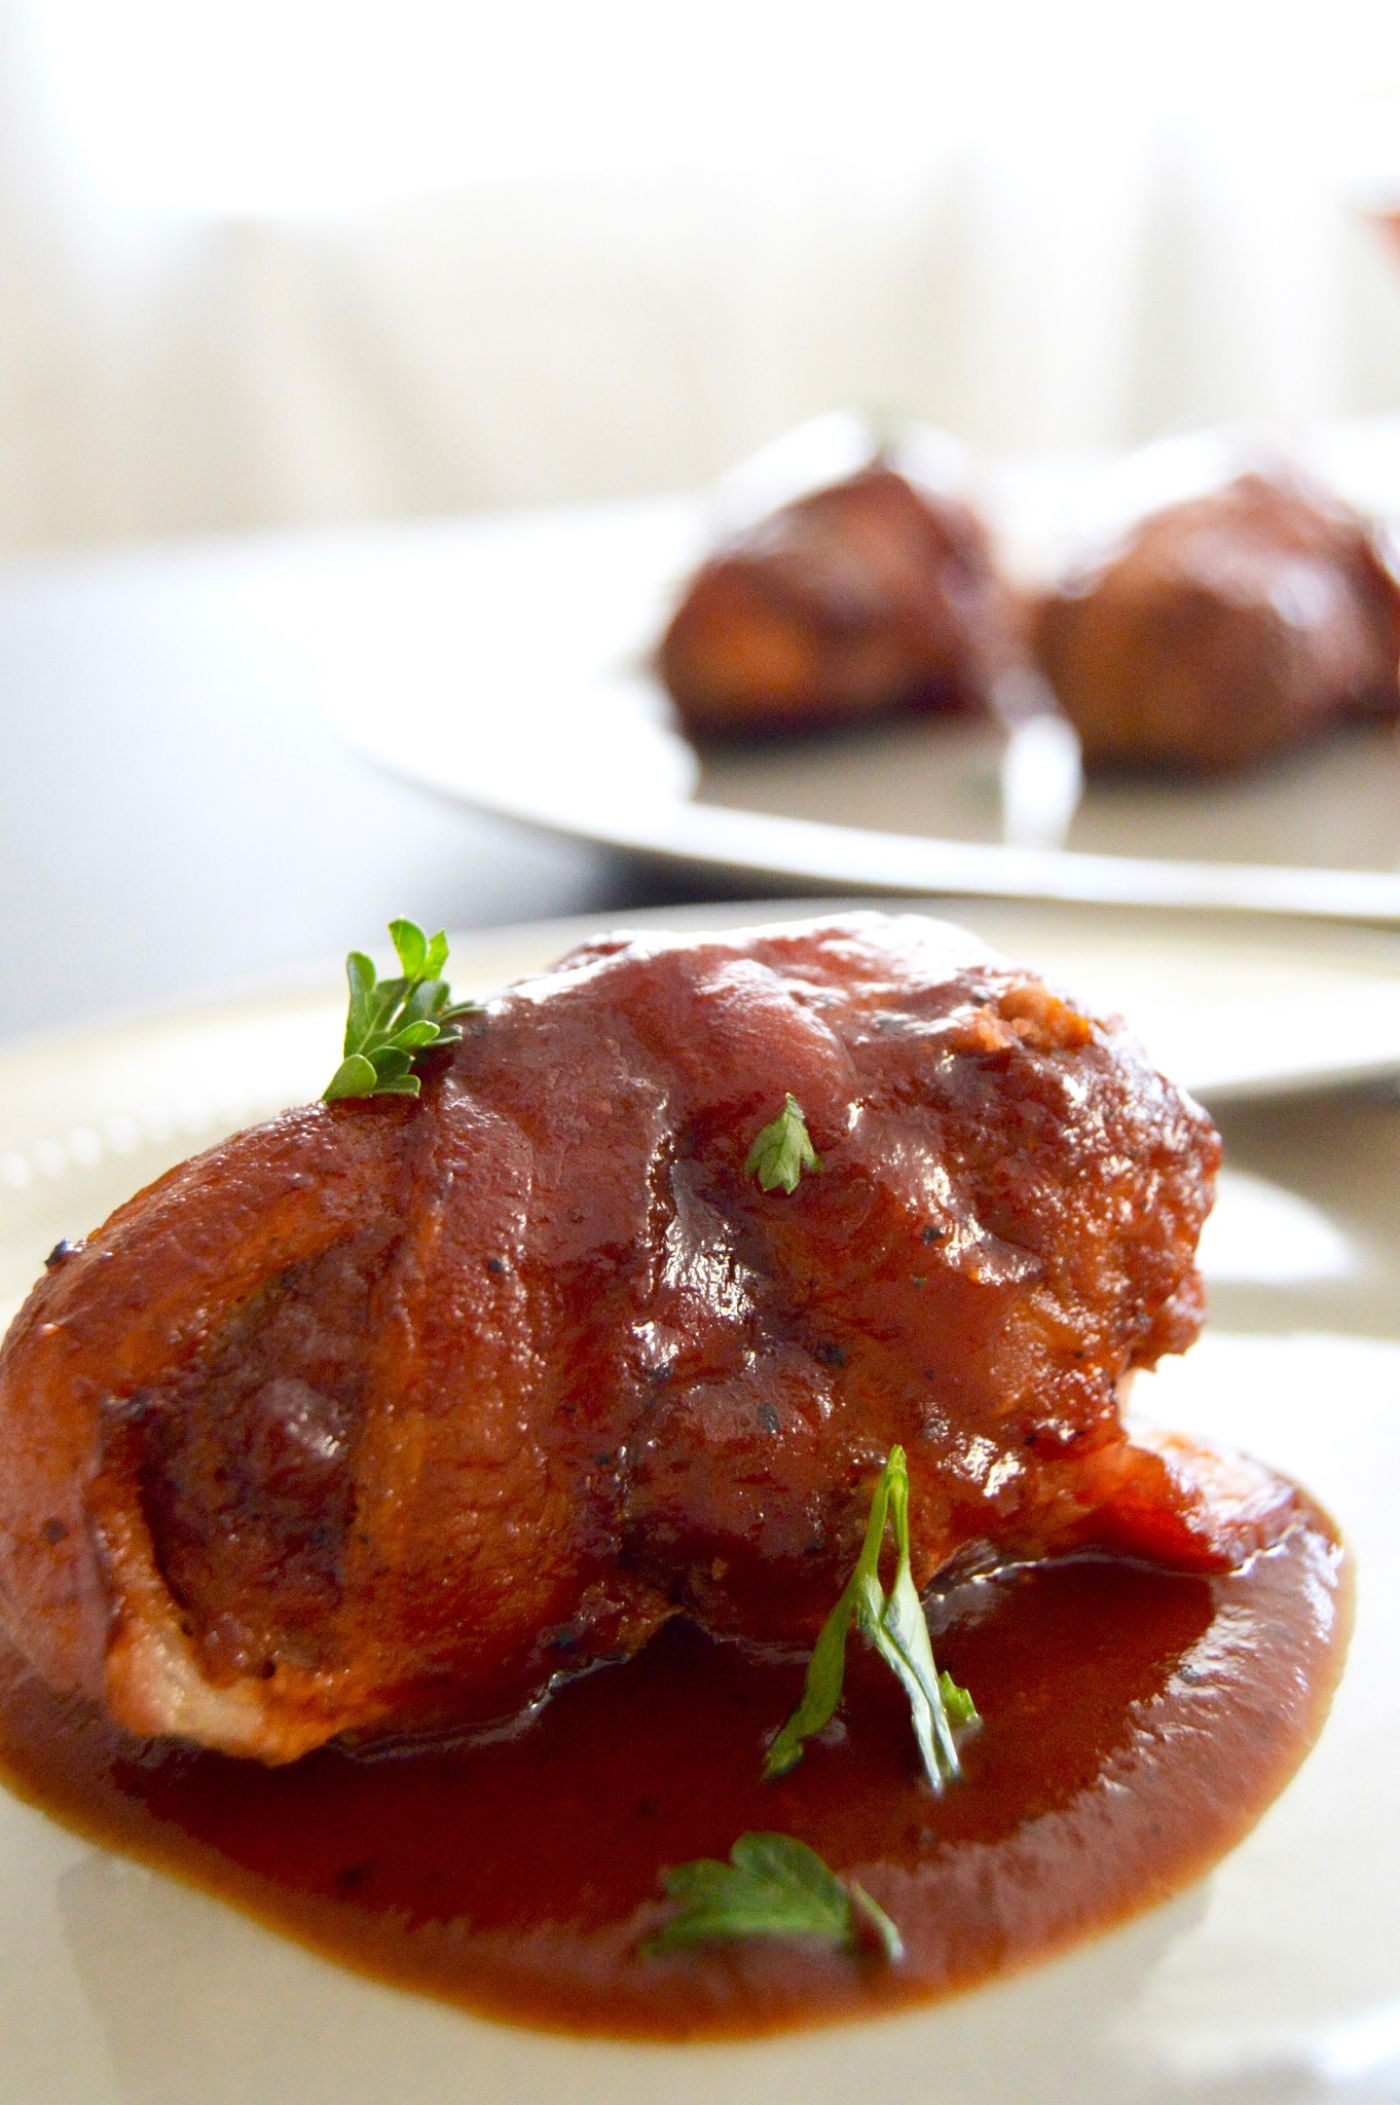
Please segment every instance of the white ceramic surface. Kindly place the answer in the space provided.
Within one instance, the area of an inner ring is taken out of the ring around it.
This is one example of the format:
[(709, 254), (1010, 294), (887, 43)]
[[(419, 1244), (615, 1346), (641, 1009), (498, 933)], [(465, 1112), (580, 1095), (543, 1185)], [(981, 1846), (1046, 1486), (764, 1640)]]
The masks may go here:
[[(1400, 1536), (1392, 1519), (1400, 1453), (1400, 1106), (1372, 1100), (1271, 1100), (1225, 1109), (1232, 1161), (1205, 1250), (1216, 1315), (1211, 1336), (1143, 1387), (1153, 1414), (1235, 1439), (1306, 1481), (1339, 1518), (1359, 1560), (1358, 1615), (1351, 1656), (1327, 1729), (1299, 1776), (1237, 1852), (1180, 1898), (1060, 1960), (927, 2013), (750, 2045), (681, 2049), (583, 2042), (502, 2028), (350, 1976), (200, 1895), (78, 1840), (0, 1793), (0, 2105), (263, 2105), (383, 2105), (384, 2100), (561, 2101), (561, 2105), (749, 2105), (794, 2099), (836, 2105), (864, 2095), (985, 2105), (1184, 2105), (1189, 2098), (1227, 2105), (1393, 2105), (1400, 2096), (1400, 1618)], [(313, 1091), (334, 1062), (338, 1003), (326, 988), (34, 1046), (0, 1060), (0, 1302), (13, 1303), (59, 1234), (80, 1232), (167, 1162), (232, 1125)], [(1191, 943), (1138, 955), (1136, 981), (1168, 1015), (1199, 1008), (1198, 1048), (1237, 1032), (1249, 976), (1284, 1000), (1291, 982), (1281, 959), (1242, 940), (1203, 977)], [(467, 940), (454, 952), (455, 984), (481, 990), (556, 954), (573, 932), (556, 926)], [(1068, 962), (1130, 1011), (1130, 954), (1099, 953), (1083, 931)], [(1055, 965), (1046, 928), (1005, 911), (997, 938)], [(1344, 945), (1334, 950), (1329, 1001), (1373, 985), (1365, 960), (1353, 972)]]

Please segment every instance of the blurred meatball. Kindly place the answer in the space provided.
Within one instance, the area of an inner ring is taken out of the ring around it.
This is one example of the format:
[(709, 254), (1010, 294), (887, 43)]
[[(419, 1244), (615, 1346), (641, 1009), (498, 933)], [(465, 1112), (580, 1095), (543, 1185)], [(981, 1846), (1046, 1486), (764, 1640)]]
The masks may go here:
[(1042, 601), (1036, 624), (1036, 653), (1091, 762), (1172, 766), (1204, 771), (1236, 768), (1303, 741), (1342, 717), (1400, 714), (1400, 589), (1369, 526), (1326, 494), (1290, 476), (1248, 474), (1211, 493), (1156, 512), (1107, 555), (1073, 573)]
[(712, 735), (762, 734), (911, 709), (987, 709), (996, 671), (1013, 653), (1017, 603), (994, 561), (987, 529), (966, 502), (921, 488), (878, 461), (850, 478), (788, 504), (720, 548), (698, 571), (666, 632), (659, 653), (660, 672), (689, 731)]

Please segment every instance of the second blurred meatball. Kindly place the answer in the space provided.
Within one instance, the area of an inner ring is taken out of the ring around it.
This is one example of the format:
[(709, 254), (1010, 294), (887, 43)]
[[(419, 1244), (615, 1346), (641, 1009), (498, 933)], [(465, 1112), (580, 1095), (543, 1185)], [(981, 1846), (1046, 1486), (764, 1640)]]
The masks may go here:
[(697, 572), (666, 633), (658, 653), (661, 673), (687, 728), (704, 735), (761, 734), (887, 714), (906, 708), (986, 709), (996, 672), (1010, 655), (1017, 603), (996, 567), (986, 529), (974, 511), (959, 499), (925, 490), (879, 461), (846, 480), (790, 503), (719, 549)]
[(1213, 492), (1152, 514), (1109, 555), (1073, 574), (1043, 601), (1037, 621), (1036, 653), (1091, 761), (1217, 770), (1238, 767), (1301, 741), (1340, 716), (1400, 714), (1400, 590), (1368, 525), (1329, 497), (1291, 476), (1247, 474)]

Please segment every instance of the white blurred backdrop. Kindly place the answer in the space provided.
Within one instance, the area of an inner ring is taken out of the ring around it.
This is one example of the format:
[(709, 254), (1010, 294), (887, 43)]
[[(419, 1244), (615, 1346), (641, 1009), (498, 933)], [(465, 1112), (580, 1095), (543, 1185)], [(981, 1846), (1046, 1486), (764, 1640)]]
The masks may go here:
[(1125, 443), (1195, 422), (1244, 415), (1292, 422), (1400, 408), (1400, 279), (1361, 212), (1362, 185), (1400, 173), (1389, 90), (1400, 86), (1400, 9), (1393, 0), (1331, 0), (1327, 8), (1184, 0), (1167, 9), (1067, 0), (1056, 5), (722, 0), (685, 8), (664, 1), (385, 0), (0, 0), (0, 549), (658, 490), (701, 481), (786, 426), (833, 405), (864, 406), (931, 419), (993, 456)]

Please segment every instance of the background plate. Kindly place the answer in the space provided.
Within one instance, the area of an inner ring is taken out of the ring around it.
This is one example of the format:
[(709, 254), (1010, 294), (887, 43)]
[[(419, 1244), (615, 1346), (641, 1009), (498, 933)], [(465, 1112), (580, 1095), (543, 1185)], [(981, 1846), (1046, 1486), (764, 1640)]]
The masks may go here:
[[(843, 473), (869, 452), (858, 420), (837, 415), (800, 428), (705, 497), (681, 497), (463, 523), (414, 536), (412, 564), (334, 611), (310, 685), (337, 726), (376, 762), (455, 799), (713, 876), (775, 884), (1280, 910), (1400, 922), (1400, 740), (1393, 726), (1364, 726), (1225, 781), (1091, 778), (1076, 805), (1062, 752), (1037, 732), (1008, 746), (965, 723), (905, 720), (850, 733), (695, 752), (678, 733), (649, 659), (685, 580), (719, 533), (822, 475)], [(1177, 437), (1129, 456), (1003, 464), (983, 470), (976, 490), (1001, 534), (1012, 572), (1030, 583), (1055, 575), (1072, 554), (1147, 509), (1279, 452), (1277, 440), (1222, 430)], [(1370, 513), (1400, 519), (1400, 419), (1319, 432), (1286, 448)]]

